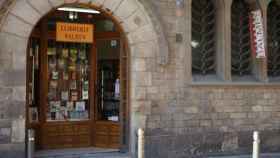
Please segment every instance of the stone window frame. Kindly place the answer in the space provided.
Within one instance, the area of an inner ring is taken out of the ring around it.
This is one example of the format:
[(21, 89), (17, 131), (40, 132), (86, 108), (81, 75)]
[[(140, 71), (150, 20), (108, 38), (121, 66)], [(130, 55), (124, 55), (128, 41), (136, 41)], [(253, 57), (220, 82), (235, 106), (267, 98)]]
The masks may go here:
[[(199, 81), (193, 80), (192, 67), (192, 57), (191, 52), (192, 52), (190, 44), (187, 44), (186, 49), (186, 61), (188, 61), (188, 67), (186, 71), (188, 76), (190, 77), (189, 83), (194, 86), (199, 85), (247, 85), (259, 86), (270, 85), (280, 85), (279, 81), (274, 82), (270, 82), (267, 72), (267, 62), (266, 58), (262, 59), (254, 60), (253, 65), (252, 79), (242, 80), (232, 80), (231, 63), (231, 7), (234, 0), (216, 0), (217, 5), (217, 9), (216, 13), (217, 15), (217, 28), (219, 31), (217, 34), (217, 39), (216, 43), (217, 47), (217, 73), (216, 71), (217, 76), (216, 80), (213, 80), (207, 76), (205, 76), (205, 80)], [(189, 43), (191, 42), (191, 21), (189, 20), (192, 17), (191, 12), (191, 4), (192, 0), (187, 0), (186, 5), (186, 21), (187, 25), (186, 32), (187, 36), (186, 42)], [(267, 12), (269, 1), (267, 0), (259, 0), (261, 8), (263, 12), (264, 27), (265, 33), (265, 37), (267, 37)], [(251, 7), (255, 7), (257, 5), (255, 0), (245, 0)], [(265, 42), (267, 45), (267, 38), (265, 38)]]

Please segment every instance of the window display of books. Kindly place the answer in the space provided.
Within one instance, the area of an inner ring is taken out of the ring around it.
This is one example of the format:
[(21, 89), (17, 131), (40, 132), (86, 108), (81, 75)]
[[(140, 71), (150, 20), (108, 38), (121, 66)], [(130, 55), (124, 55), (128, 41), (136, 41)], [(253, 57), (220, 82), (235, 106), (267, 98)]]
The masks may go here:
[(47, 121), (65, 121), (84, 120), (89, 119), (89, 74), (88, 63), (89, 57), (88, 48), (86, 44), (68, 43), (62, 43), (51, 41), (49, 45), (47, 53), (48, 55), (48, 102)]

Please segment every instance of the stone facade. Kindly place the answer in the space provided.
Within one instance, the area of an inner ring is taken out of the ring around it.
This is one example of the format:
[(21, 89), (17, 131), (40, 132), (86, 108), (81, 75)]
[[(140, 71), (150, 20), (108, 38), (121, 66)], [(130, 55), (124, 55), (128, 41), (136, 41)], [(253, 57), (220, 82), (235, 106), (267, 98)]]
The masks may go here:
[[(252, 131), (257, 130), (261, 131), (262, 145), (262, 151), (279, 151), (280, 141), (280, 105), (279, 107), (280, 83), (269, 83), (266, 73), (266, 65), (265, 61), (256, 62), (256, 77), (259, 81), (232, 81), (230, 66), (230, 12), (231, 0), (216, 0), (219, 28), (217, 51), (219, 53), (217, 73), (218, 79), (208, 79), (201, 81), (193, 81), (191, 70), (191, 0), (184, 0), (184, 16), (176, 16), (175, 12), (177, 8), (174, 0), (77, 0), (77, 2), (86, 3), (104, 9), (109, 8), (113, 16), (120, 22), (128, 38), (131, 68), (130, 73), (130, 123), (130, 152), (135, 155), (136, 141), (135, 130), (140, 127), (145, 128), (146, 140), (146, 158), (160, 158), (203, 157), (213, 154), (249, 153), (251, 149)], [(65, 4), (65, 0), (4, 0), (1, 7), (0, 60), (1, 64), (0, 73), (0, 153), (7, 153), (12, 158), (25, 152), (24, 140), (25, 132), (24, 128), (25, 112), (25, 79), (26, 63), (25, 59), (27, 42), (30, 32), (38, 20), (53, 8)], [(269, 0), (260, 0), (266, 16), (266, 7)], [(247, 1), (251, 3), (256, 1)]]

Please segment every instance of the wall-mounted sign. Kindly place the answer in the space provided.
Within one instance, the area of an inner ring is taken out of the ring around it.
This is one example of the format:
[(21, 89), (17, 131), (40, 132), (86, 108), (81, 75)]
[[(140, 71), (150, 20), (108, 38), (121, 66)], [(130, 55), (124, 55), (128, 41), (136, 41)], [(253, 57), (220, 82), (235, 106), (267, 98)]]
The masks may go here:
[(90, 24), (86, 24), (68, 23), (58, 22), (56, 25), (56, 40), (62, 42), (72, 42), (87, 43), (91, 43), (93, 42), (93, 38), (94, 26)]
[(264, 58), (266, 57), (265, 48), (265, 39), (263, 21), (262, 14), (261, 10), (255, 10), (250, 13), (250, 23), (251, 41), (251, 46), (253, 53), (256, 58)]

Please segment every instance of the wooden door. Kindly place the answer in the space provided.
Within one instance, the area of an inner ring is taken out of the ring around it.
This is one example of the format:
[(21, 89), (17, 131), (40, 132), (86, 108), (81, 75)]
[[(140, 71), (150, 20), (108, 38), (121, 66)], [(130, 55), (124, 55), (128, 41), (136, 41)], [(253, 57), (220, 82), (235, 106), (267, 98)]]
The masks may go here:
[[(122, 83), (123, 85), (122, 76), (121, 56), (122, 48), (122, 44), (120, 38), (104, 36), (104, 38), (97, 38), (95, 42), (96, 42), (97, 59), (97, 82), (97, 86), (96, 98), (95, 117), (93, 133), (93, 138), (94, 146), (97, 147), (107, 148), (120, 149), (123, 143), (122, 138), (124, 121), (123, 123), (123, 113), (125, 113), (123, 108)], [(116, 86), (117, 79), (119, 79), (120, 86), (119, 90), (120, 94), (116, 99)], [(110, 91), (107, 87), (112, 87), (113, 83), (114, 90), (112, 92), (115, 96), (111, 96), (113, 98), (110, 98)], [(107, 79), (106, 77), (107, 73), (111, 74), (112, 79)], [(106, 65), (113, 72), (107, 72)], [(110, 109), (112, 105), (112, 114), (106, 109)], [(115, 109), (118, 113), (113, 113)], [(118, 107), (117, 111), (114, 107)], [(97, 37), (102, 37), (101, 35)]]

